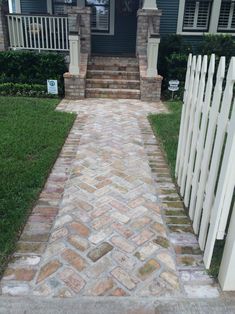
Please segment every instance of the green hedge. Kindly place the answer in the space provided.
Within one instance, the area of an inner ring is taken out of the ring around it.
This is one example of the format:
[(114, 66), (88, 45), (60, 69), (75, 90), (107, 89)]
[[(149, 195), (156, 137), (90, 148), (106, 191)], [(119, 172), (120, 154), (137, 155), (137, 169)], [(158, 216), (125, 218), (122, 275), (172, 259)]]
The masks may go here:
[(47, 89), (46, 85), (34, 84), (11, 83), (0, 83), (0, 96), (20, 96), (39, 97), (46, 97), (55, 98), (56, 96), (47, 94)]
[[(159, 72), (163, 77), (163, 95), (167, 99), (171, 98), (171, 93), (167, 90), (168, 86), (169, 80), (174, 79), (178, 79), (180, 82), (180, 90), (175, 93), (177, 99), (182, 99), (184, 87), (184, 82), (186, 73), (188, 56), (192, 49), (191, 45), (186, 41), (185, 41), (183, 36), (177, 35), (170, 35), (163, 37), (160, 46), (159, 57), (159, 61), (158, 66)], [(235, 48), (235, 43), (234, 38), (230, 35), (223, 35), (217, 34), (215, 35), (204, 35), (201, 43), (195, 52), (198, 55), (206, 55), (210, 56), (214, 52), (216, 56), (217, 64), (221, 55), (226, 57), (227, 64), (229, 63), (231, 58), (234, 54)]]
[(54, 79), (58, 80), (59, 89), (62, 93), (63, 89), (63, 75), (67, 70), (64, 55), (59, 53), (45, 52), (41, 53), (26, 51), (5, 51), (0, 53), (0, 83), (12, 83), (35, 84), (46, 85), (47, 79)]

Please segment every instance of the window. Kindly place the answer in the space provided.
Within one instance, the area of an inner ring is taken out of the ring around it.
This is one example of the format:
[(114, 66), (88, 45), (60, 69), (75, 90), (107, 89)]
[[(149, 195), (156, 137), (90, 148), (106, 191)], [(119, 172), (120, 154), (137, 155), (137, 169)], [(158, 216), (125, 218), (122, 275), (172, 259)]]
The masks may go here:
[(93, 32), (102, 33), (109, 33), (110, 31), (110, 0), (86, 0), (86, 5), (91, 6), (92, 10), (91, 24), (91, 28)]
[(208, 0), (186, 0), (185, 3), (184, 17), (183, 24), (183, 31), (188, 31), (186, 30), (195, 31), (207, 31), (209, 26), (210, 17), (211, 9), (211, 5), (212, 1)]
[(57, 15), (64, 14), (65, 14), (64, 6), (69, 5), (73, 5), (73, 6), (77, 4), (77, 0), (54, 0), (53, 2), (54, 10), (54, 14), (59, 14)]
[(220, 14), (218, 27), (218, 31), (231, 31), (235, 30), (235, 0), (222, 0)]

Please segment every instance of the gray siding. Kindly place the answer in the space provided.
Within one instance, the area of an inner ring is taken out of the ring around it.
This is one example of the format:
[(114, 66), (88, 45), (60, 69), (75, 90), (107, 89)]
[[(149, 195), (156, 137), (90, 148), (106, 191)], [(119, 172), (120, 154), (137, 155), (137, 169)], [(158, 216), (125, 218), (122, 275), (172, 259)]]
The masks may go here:
[(47, 13), (47, 1), (45, 0), (21, 0), (21, 11), (23, 14), (40, 13)]
[(171, 34), (175, 34), (177, 30), (178, 11), (179, 5), (179, 0), (157, 0), (157, 5), (160, 10), (162, 10), (162, 15), (161, 19), (160, 32), (161, 35)]
[[(162, 15), (161, 19), (160, 32), (161, 36), (167, 35), (170, 34), (176, 34), (177, 30), (178, 15), (179, 5), (179, 0), (157, 0), (157, 5), (160, 10), (162, 10)], [(202, 40), (202, 36), (183, 36), (185, 42), (192, 46), (194, 52), (196, 52), (198, 47), (200, 44)]]

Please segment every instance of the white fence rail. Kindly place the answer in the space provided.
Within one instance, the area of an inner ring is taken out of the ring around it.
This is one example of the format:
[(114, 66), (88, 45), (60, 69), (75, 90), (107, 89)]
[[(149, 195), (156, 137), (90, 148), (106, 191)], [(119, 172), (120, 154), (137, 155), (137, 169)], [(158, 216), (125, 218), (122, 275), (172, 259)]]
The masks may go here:
[(68, 16), (51, 16), (31, 15), (27, 15), (11, 14), (7, 16), (9, 33), (10, 45), (11, 50), (12, 49), (45, 50), (65, 51), (69, 50), (68, 31)]
[[(235, 101), (234, 97), (235, 69), (235, 56), (231, 60), (225, 80), (225, 58), (221, 57), (215, 77), (215, 56), (211, 55), (209, 66), (207, 56), (193, 56), (189, 55), (185, 87), (184, 101), (182, 112), (176, 167), (176, 177), (185, 206), (189, 208), (189, 215), (193, 223), (194, 232), (199, 235), (199, 244), (204, 253), (204, 261), (206, 268), (210, 267), (212, 257), (216, 239), (224, 239), (228, 227), (235, 224), (235, 212), (229, 220), (234, 201), (235, 173)], [(224, 290), (235, 290), (235, 237), (230, 229), (230, 235), (226, 240), (226, 249), (224, 255), (219, 278)]]

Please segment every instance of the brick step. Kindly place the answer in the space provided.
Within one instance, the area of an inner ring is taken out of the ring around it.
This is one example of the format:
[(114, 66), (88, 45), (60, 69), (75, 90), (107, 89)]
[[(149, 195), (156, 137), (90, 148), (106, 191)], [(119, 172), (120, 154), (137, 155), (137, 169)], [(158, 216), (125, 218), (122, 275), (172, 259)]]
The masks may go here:
[(103, 98), (118, 99), (116, 98), (123, 99), (140, 99), (140, 90), (128, 89), (120, 89), (100, 88), (86, 88), (86, 97), (89, 98)]
[(107, 65), (107, 64), (111, 66), (138, 66), (138, 60), (135, 58), (109, 57), (93, 57), (89, 60), (89, 64), (92, 65), (92, 64), (97, 65)]
[(95, 70), (88, 70), (87, 73), (87, 78), (90, 79), (116, 79), (135, 80), (139, 80), (140, 78), (139, 72), (135, 72), (117, 71), (113, 71)]
[(120, 89), (140, 89), (140, 81), (138, 80), (121, 80), (115, 79), (117, 80), (107, 79), (87, 79), (86, 82), (86, 87), (89, 88), (101, 88)]
[(134, 72), (138, 72), (139, 70), (139, 69), (138, 65), (129, 65), (125, 66), (117, 65), (112, 65), (106, 64), (108, 65), (92, 64), (88, 64), (88, 70), (95, 70), (112, 71), (121, 71)]

